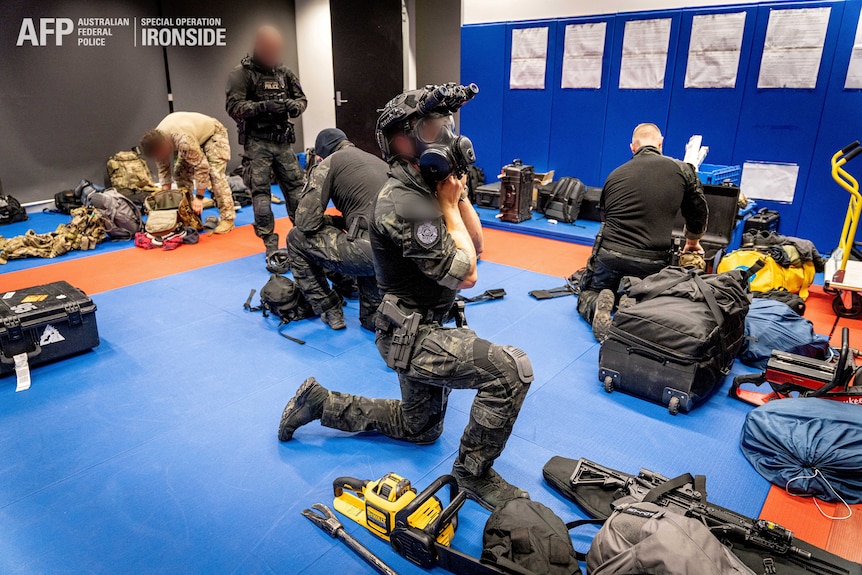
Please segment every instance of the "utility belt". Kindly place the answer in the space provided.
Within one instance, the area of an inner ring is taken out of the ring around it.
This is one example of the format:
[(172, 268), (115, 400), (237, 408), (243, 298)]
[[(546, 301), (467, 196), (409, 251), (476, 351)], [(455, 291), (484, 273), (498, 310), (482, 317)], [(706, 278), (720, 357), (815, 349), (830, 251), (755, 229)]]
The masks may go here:
[(251, 139), (261, 140), (281, 144), (291, 144), (295, 142), (295, 130), (292, 123), (288, 123), (286, 128), (260, 129), (246, 129), (244, 133), (244, 141)]
[(466, 327), (465, 305), (463, 301), (455, 301), (450, 309), (444, 312), (436, 310), (403, 310), (398, 297), (388, 293), (383, 298), (375, 319), (375, 325), (378, 331), (387, 334), (391, 334), (391, 341), (386, 359), (387, 366), (393, 369), (405, 370), (409, 367), (420, 326), (433, 324), (442, 325), (454, 318), (457, 327)]
[(600, 250), (605, 250), (615, 255), (631, 260), (646, 263), (657, 263), (662, 262), (667, 264), (671, 261), (672, 253), (672, 248), (665, 250), (643, 250), (629, 247), (603, 238), (598, 246)]

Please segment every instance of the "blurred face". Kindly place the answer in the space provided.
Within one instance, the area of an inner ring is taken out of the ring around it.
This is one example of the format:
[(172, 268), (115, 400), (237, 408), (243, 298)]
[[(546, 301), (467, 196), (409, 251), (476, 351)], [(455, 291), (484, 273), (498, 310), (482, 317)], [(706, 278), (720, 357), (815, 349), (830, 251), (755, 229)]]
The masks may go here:
[(254, 57), (257, 63), (265, 67), (274, 67), (281, 63), (282, 39), (280, 32), (275, 28), (271, 26), (264, 26), (258, 29), (254, 47)]
[(151, 155), (152, 159), (158, 162), (165, 162), (170, 160), (173, 153), (173, 147), (169, 140), (165, 139), (153, 152)]

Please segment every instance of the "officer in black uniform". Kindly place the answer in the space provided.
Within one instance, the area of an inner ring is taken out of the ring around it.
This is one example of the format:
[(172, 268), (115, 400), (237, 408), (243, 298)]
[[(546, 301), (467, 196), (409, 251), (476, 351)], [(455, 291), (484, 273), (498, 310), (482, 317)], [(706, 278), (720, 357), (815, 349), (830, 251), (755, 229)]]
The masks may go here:
[(707, 229), (708, 208), (701, 184), (694, 167), (687, 163), (662, 155), (663, 136), (655, 124), (639, 124), (633, 132), (631, 147), (633, 158), (612, 172), (605, 182), (600, 201), (603, 217), (603, 223), (580, 283), (578, 310), (582, 317), (591, 323), (596, 340), (603, 341), (610, 327), (620, 281), (625, 276), (645, 277), (661, 270), (670, 263), (673, 227), (676, 215), (680, 210), (685, 219), (685, 252), (703, 252), (699, 240)]
[[(374, 200), (388, 177), (389, 166), (383, 160), (354, 146), (343, 132), (335, 127), (319, 132), (315, 144), (315, 155), (321, 160), (313, 169), (301, 194), (295, 217), (295, 226), (288, 235), (288, 247), (293, 275), (297, 285), (314, 310), (330, 328), (337, 330), (346, 328), (341, 297), (330, 286), (326, 276), (326, 272), (335, 272), (356, 277), (359, 291), (360, 321), (363, 326), (374, 332), (374, 315), (381, 299), (376, 283), (369, 232)], [(341, 219), (324, 214), (330, 200), (341, 213)]]
[(295, 138), (294, 129), (290, 119), (299, 117), (307, 108), (307, 100), (295, 74), (281, 63), (281, 34), (273, 26), (263, 26), (257, 30), (253, 56), (245, 58), (230, 74), (226, 98), (226, 111), (237, 123), (240, 136), (240, 144), (244, 146), (244, 179), (252, 194), (255, 232), (263, 240), (268, 256), (278, 248), (279, 239), (274, 230), (274, 218), (271, 207), (271, 174), (274, 174), (287, 202), (288, 214), (292, 216), (295, 212), (299, 194), (304, 184), (304, 176), (292, 148)]
[[(514, 347), (498, 345), (478, 337), (464, 322), (462, 306), (454, 305), (457, 290), (472, 287), (477, 279), (476, 258), (482, 247), (482, 228), (461, 181), (456, 179), (475, 158), (470, 140), (455, 135), (452, 114), (479, 89), (451, 84), (406, 92), (387, 103), (377, 123), (376, 138), (391, 167), (391, 176), (377, 197), (370, 233), (376, 274), (384, 298), (378, 313), (376, 346), (388, 365), (399, 374), (401, 400), (372, 399), (328, 390), (309, 377), (284, 409), (278, 439), (288, 442), (297, 428), (319, 418), (324, 426), (347, 431), (375, 431), (392, 438), (420, 444), (433, 443), (442, 433), (448, 395), (453, 388), (477, 390), (452, 473), (465, 493), (488, 509), (495, 509), (510, 499), (529, 496), (497, 474), (491, 465), (504, 449), (534, 374), (526, 353)], [(453, 315), (456, 327), (443, 327)]]

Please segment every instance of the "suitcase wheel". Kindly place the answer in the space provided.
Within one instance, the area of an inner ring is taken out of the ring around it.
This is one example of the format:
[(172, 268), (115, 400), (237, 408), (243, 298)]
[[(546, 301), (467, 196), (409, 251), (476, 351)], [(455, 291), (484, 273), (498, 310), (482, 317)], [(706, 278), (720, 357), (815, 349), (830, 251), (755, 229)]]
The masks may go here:
[(668, 405), (668, 410), (670, 414), (674, 416), (679, 413), (680, 403), (680, 398), (676, 396), (670, 398)]
[(612, 376), (606, 376), (603, 381), (603, 388), (605, 392), (610, 393), (614, 392), (614, 384)]

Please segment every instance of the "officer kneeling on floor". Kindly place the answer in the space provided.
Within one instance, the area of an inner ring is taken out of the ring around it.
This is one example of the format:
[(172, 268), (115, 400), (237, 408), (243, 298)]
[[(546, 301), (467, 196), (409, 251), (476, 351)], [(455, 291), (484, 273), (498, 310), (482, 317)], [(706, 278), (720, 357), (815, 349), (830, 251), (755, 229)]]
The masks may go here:
[(646, 123), (635, 127), (630, 147), (634, 158), (613, 171), (605, 181), (599, 205), (603, 211), (603, 222), (585, 271), (581, 279), (578, 311), (583, 318), (591, 323), (595, 337), (600, 342), (605, 339), (610, 328), (620, 282), (624, 276), (645, 277), (661, 270), (670, 264), (674, 220), (680, 209), (685, 220), (685, 253), (703, 252), (699, 241), (707, 229), (708, 206), (695, 168), (691, 164), (661, 155), (663, 138), (657, 125)]
[[(319, 418), (324, 426), (351, 432), (376, 431), (388, 437), (428, 445), (442, 435), (448, 395), (452, 389), (473, 389), (477, 391), (452, 472), (465, 494), (491, 510), (514, 498), (528, 497), (527, 493), (504, 480), (491, 466), (505, 447), (533, 377), (530, 361), (522, 350), (481, 339), (464, 323), (463, 306), (454, 305), (457, 290), (471, 287), (477, 282), (477, 253), (481, 252), (483, 237), (478, 217), (468, 200), (463, 184), (451, 174), (463, 171), (474, 158), (470, 140), (455, 135), (452, 114), (479, 89), (450, 85), (408, 91), (388, 102), (377, 122), (377, 141), (390, 164), (391, 175), (377, 197), (370, 233), (377, 279), (384, 297), (377, 316), (377, 348), (389, 366), (398, 373), (402, 400), (373, 399), (326, 390), (312, 378), (307, 379), (284, 409), (279, 429), (279, 440), (290, 441), (296, 429)], [(455, 315), (456, 327), (443, 327), (451, 315)]]
[[(346, 328), (341, 297), (330, 286), (325, 272), (337, 272), (356, 277), (359, 289), (360, 321), (363, 326), (374, 332), (374, 315), (381, 301), (376, 282), (369, 231), (374, 201), (378, 193), (388, 179), (388, 165), (378, 157), (356, 148), (341, 130), (335, 128), (322, 130), (315, 141), (315, 154), (321, 160), (314, 168), (300, 197), (295, 218), (295, 226), (288, 235), (288, 247), (293, 275), (297, 285), (314, 310), (330, 328), (337, 330)], [(323, 213), (331, 200), (343, 218), (333, 218)]]
[(232, 193), (227, 180), (226, 169), (230, 156), (230, 144), (226, 128), (214, 118), (197, 112), (174, 112), (165, 117), (155, 129), (146, 133), (140, 143), (145, 156), (156, 161), (161, 187), (169, 190), (174, 180), (180, 188), (196, 191), (193, 206), (195, 213), (200, 214), (203, 208), (204, 193), (209, 188), (219, 209), (220, 221), (213, 233), (226, 234), (234, 228), (235, 211)]

